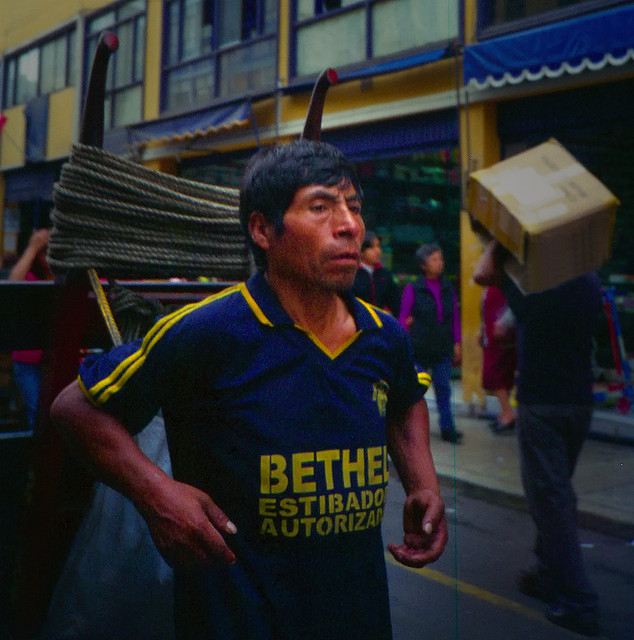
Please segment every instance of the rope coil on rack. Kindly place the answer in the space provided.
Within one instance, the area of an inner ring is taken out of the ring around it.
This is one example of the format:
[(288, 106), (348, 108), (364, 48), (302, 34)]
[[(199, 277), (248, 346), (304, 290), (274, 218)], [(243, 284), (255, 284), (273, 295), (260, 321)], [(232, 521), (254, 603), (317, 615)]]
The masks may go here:
[(192, 277), (203, 276), (231, 280), (242, 280), (248, 275), (249, 265), (248, 251), (240, 223), (238, 211), (239, 191), (235, 189), (187, 180), (158, 172), (92, 146), (78, 144), (73, 146), (70, 161), (64, 165), (59, 182), (55, 184), (53, 194), (55, 206), (52, 215), (53, 227), (49, 241), (48, 262), (56, 273), (95, 268), (112, 277)]

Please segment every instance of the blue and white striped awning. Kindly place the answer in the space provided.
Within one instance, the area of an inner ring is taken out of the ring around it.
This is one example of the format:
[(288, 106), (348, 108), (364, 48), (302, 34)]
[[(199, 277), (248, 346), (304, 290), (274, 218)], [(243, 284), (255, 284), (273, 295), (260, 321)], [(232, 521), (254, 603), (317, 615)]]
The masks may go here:
[(235, 103), (198, 111), (170, 118), (163, 118), (152, 121), (148, 121), (129, 127), (129, 144), (163, 144), (180, 142), (215, 133), (221, 130), (228, 130), (249, 123), (249, 103), (245, 100)]
[(551, 78), (558, 78), (566, 74), (574, 75), (587, 71), (597, 71), (609, 66), (621, 67), (634, 61), (634, 5), (630, 4), (605, 11), (594, 13), (481, 42), (464, 49), (464, 83), (470, 88), (483, 89), (494, 88)]

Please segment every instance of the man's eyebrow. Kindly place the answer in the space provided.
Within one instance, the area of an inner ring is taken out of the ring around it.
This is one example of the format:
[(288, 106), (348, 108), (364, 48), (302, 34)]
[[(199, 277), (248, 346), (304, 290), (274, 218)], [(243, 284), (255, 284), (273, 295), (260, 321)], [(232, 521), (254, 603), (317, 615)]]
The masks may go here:
[[(324, 188), (317, 188), (311, 192), (309, 196), (311, 200), (316, 199), (322, 199), (330, 201), (334, 201), (338, 199), (339, 196)], [(361, 202), (361, 198), (357, 192), (353, 193), (355, 194), (345, 197), (345, 201), (348, 203), (352, 202), (359, 203)]]
[(324, 188), (317, 188), (309, 194), (311, 199), (319, 199), (336, 200), (338, 196), (329, 191)]

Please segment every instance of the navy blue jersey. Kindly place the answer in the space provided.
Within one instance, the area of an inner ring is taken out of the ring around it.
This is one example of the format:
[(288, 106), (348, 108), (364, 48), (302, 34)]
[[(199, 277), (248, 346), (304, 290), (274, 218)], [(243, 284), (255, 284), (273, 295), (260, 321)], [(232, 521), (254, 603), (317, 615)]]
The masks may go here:
[(390, 638), (390, 626), (383, 548), (380, 531), (387, 485), (386, 419), (420, 400), (426, 387), (419, 383), (407, 337), (395, 319), (352, 297), (345, 298), (356, 320), (357, 333), (333, 353), (290, 319), (260, 274), (250, 280), (160, 319), (142, 340), (83, 363), (79, 382), (92, 403), (120, 417), (132, 432), (138, 431), (159, 408), (163, 410), (174, 476), (207, 492), (237, 526), (239, 532), (227, 540), (238, 558), (234, 566), (177, 575), (177, 626), (182, 638)]

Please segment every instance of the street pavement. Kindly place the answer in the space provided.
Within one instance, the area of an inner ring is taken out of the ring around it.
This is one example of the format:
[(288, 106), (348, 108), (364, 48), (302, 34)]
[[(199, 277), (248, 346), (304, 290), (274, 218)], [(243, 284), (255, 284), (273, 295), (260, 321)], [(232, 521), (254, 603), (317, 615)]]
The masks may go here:
[[(454, 445), (441, 440), (433, 391), (428, 392), (431, 428), (431, 446), (437, 472), (442, 482), (458, 483), (474, 495), (526, 509), (520, 475), (517, 439), (515, 432), (496, 435), (490, 429), (488, 419), (472, 416), (473, 409), (460, 401), (460, 389), (454, 388), (455, 421), (457, 429), (465, 433), (461, 445)], [(580, 526), (634, 541), (634, 446), (631, 442), (615, 441), (590, 437), (586, 442), (579, 458), (573, 481), (577, 495)], [(595, 422), (602, 419), (602, 413), (595, 413)], [(602, 433), (606, 430), (597, 428)]]
[[(456, 446), (441, 440), (433, 392), (429, 393), (431, 424), (431, 446), (436, 468), (447, 496), (455, 495), (446, 491), (459, 485), (460, 495), (485, 500), (500, 506), (526, 510), (520, 476), (516, 434), (496, 435), (491, 432), (488, 420), (476, 417), (472, 408), (459, 401), (461, 388), (455, 387), (454, 395), (456, 425), (464, 434), (463, 443)], [(578, 496), (579, 519), (581, 527), (620, 538), (634, 544), (634, 446), (630, 443), (601, 440), (590, 438), (586, 443), (580, 457), (574, 480)], [(515, 629), (518, 623), (517, 615), (500, 618), (500, 602), (515, 613), (521, 605), (522, 624), (531, 628), (528, 635), (500, 633), (497, 637), (514, 638), (552, 638), (577, 637), (545, 622), (541, 611), (526, 607), (531, 601), (524, 601), (514, 593), (512, 579), (515, 571), (499, 571), (495, 572), (509, 583), (497, 589), (489, 587), (485, 594), (485, 614), (495, 617), (497, 625), (503, 619)], [(394, 637), (415, 638), (410, 625), (419, 630), (418, 602), (426, 600), (414, 590), (410, 599), (411, 584), (407, 582), (407, 589), (396, 589), (395, 623), (401, 631)], [(3, 442), (7, 460), (0, 471), (0, 485), (6, 488), (10, 480), (24, 475), (26, 446), (30, 439), (16, 432)], [(474, 617), (481, 608), (481, 596), (476, 606), (470, 600), (459, 607), (454, 603), (456, 625), (475, 625)], [(3, 508), (0, 515), (0, 525), (5, 533), (13, 532), (19, 504), (16, 493)], [(428, 637), (467, 637), (471, 638), (486, 637), (487, 619), (482, 622), (484, 635), (467, 632), (454, 635), (453, 627), (447, 627), (447, 615), (432, 617), (442, 632)], [(617, 630), (608, 636), (620, 640), (622, 635), (617, 624), (629, 619), (612, 603), (613, 597), (608, 604), (612, 607), (610, 624)], [(11, 536), (4, 536), (3, 552), (0, 556), (0, 578), (6, 578), (6, 572), (10, 565)], [(439, 573), (440, 563), (425, 571), (438, 583), (445, 583), (452, 571)], [(509, 558), (519, 557), (517, 539), (509, 541)], [(391, 578), (400, 580), (404, 570), (390, 566)], [(472, 597), (474, 586), (459, 581)], [(422, 581), (416, 580), (416, 589), (429, 589)], [(460, 533), (463, 544), (470, 538), (466, 533)], [(539, 635), (531, 635), (535, 623), (538, 627)], [(461, 516), (464, 511), (465, 498), (461, 497)], [(476, 553), (466, 552), (467, 557), (479, 557)], [(496, 594), (506, 594), (502, 602)], [(496, 530), (504, 530), (503, 526), (495, 525)], [(447, 611), (437, 603), (436, 609)], [(460, 559), (463, 572), (465, 559)], [(529, 540), (522, 547), (530, 548)], [(444, 562), (452, 560), (449, 553)], [(396, 540), (398, 536), (394, 534), (389, 538)], [(497, 547), (501, 544), (498, 532)], [(398, 515), (393, 521), (401, 521)]]

